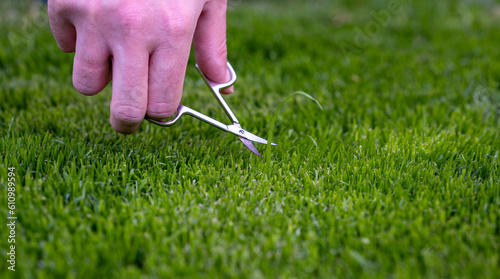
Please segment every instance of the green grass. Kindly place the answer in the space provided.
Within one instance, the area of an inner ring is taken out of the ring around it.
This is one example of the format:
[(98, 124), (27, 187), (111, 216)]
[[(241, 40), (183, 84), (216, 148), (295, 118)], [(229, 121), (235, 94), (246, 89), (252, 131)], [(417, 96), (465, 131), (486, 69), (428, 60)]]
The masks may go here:
[[(305, 4), (298, 2), (276, 3), (240, 2), (232, 6), (228, 16), (229, 58), (239, 76), (234, 94), (225, 98), (247, 130), (265, 137), (271, 129), (271, 118), (282, 101), (295, 91), (305, 91), (320, 102), (324, 110), (303, 96), (295, 96), (282, 107), (274, 124), (274, 141), (278, 143), (268, 160), (252, 155), (236, 138), (186, 116), (176, 127), (162, 128), (145, 122), (137, 134), (126, 136), (116, 134), (108, 123), (111, 88), (94, 97), (81, 96), (71, 86), (72, 56), (57, 49), (44, 14), (26, 4), (2, 1), (0, 13), (0, 219), (7, 224), (7, 167), (14, 167), (17, 180), (17, 272), (8, 271), (5, 259), (0, 262), (0, 278), (124, 278), (143, 277), (310, 278), (500, 278), (500, 46), (500, 6), (487, 1), (432, 1), (404, 2), (401, 10), (362, 47), (355, 46), (355, 30), (373, 22), (370, 12), (388, 9), (388, 1), (322, 1)], [(227, 119), (197, 74), (191, 59), (182, 103), (220, 119)], [(8, 246), (6, 226), (1, 225), (0, 255), (6, 255)], [(267, 146), (256, 145), (262, 153)]]

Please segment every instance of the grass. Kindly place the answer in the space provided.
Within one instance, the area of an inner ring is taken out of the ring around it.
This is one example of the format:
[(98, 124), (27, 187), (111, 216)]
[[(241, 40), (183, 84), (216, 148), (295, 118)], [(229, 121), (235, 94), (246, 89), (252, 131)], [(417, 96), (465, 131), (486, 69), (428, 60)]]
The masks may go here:
[[(404, 1), (400, 10), (363, 45), (356, 44), (356, 28), (363, 30), (373, 19), (370, 12), (387, 10), (387, 1), (324, 1), (304, 4), (300, 2), (239, 2), (231, 6), (228, 18), (229, 59), (239, 75), (235, 94), (226, 98), (246, 129), (264, 137), (271, 129), (271, 118), (282, 101), (296, 91), (305, 91), (321, 103), (323, 110), (306, 98), (296, 95), (283, 105), (275, 121), (273, 136), (279, 147), (273, 147), (269, 160), (252, 155), (236, 138), (186, 116), (176, 127), (162, 128), (145, 122), (137, 134), (126, 136), (115, 133), (108, 124), (110, 88), (95, 97), (85, 97), (76, 93), (71, 84), (72, 56), (58, 51), (43, 12), (24, 2), (3, 1), (0, 16), (0, 156), (1, 220), (7, 220), (7, 167), (15, 167), (17, 196), (16, 273), (9, 271), (5, 259), (0, 262), (0, 278), (131, 278), (135, 277), (320, 278), (500, 278), (500, 49), (498, 45), (500, 8), (490, 1)], [(191, 59), (182, 103), (221, 119), (227, 119), (197, 74)], [(1, 226), (0, 254), (6, 255), (8, 246), (6, 226)]]

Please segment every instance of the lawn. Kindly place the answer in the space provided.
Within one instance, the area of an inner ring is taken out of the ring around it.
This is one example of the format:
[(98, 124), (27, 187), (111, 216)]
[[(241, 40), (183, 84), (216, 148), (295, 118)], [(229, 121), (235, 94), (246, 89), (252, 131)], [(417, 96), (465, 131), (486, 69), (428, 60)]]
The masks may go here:
[[(490, 1), (367, 1), (231, 1), (228, 17), (229, 58), (238, 75), (234, 94), (225, 98), (246, 129), (265, 138), (272, 134), (278, 147), (255, 146), (269, 157), (260, 158), (248, 151), (237, 138), (187, 116), (175, 127), (164, 128), (145, 122), (137, 134), (125, 136), (114, 132), (109, 123), (110, 86), (94, 98), (82, 96), (73, 89), (71, 79), (72, 55), (61, 52), (52, 37), (44, 8), (21, 1), (5, 0), (0, 5), (0, 218), (5, 224), (0, 226), (0, 278), (330, 278), (500, 278), (500, 4)], [(191, 58), (182, 103), (226, 122), (227, 117), (197, 74)], [(14, 168), (16, 203), (16, 272), (8, 271), (8, 168)], [(324, 108), (301, 95), (292, 96), (272, 119), (283, 100), (298, 90), (309, 94)]]

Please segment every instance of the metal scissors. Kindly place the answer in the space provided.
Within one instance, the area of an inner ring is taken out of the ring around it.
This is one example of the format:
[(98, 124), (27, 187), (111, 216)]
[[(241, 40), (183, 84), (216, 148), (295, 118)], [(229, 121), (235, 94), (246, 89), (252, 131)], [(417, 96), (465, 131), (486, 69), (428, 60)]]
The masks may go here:
[[(228, 125), (222, 123), (214, 119), (181, 104), (178, 107), (175, 115), (172, 119), (164, 121), (158, 121), (153, 119), (145, 118), (149, 121), (160, 126), (166, 127), (174, 125), (184, 114), (192, 116), (226, 132), (232, 133), (238, 137), (248, 149), (259, 156), (262, 156), (252, 143), (253, 142), (257, 142), (263, 144), (268, 144), (267, 140), (257, 136), (243, 129), (242, 128), (238, 120), (221, 95), (220, 90), (232, 86), (235, 82), (237, 78), (235, 71), (229, 62), (227, 64), (231, 76), (231, 80), (225, 83), (216, 83), (208, 79), (206, 75), (201, 70), (197, 64), (196, 67), (206, 83), (210, 88), (216, 98), (225, 111), (227, 115), (232, 122), (232, 124)], [(278, 144), (272, 143), (270, 145), (276, 145)]]

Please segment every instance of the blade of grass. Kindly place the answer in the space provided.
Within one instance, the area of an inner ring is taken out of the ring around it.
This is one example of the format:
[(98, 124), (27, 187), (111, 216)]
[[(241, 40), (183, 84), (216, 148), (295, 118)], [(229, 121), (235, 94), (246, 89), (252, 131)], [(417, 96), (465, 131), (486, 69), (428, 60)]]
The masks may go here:
[(297, 95), (303, 96), (311, 100), (316, 103), (321, 110), (323, 110), (323, 108), (319, 102), (319, 101), (310, 95), (302, 91), (296, 91), (287, 97), (282, 101), (273, 115), (270, 122), (270, 128), (268, 132), (267, 141), (268, 141), (267, 146), (265, 152), (265, 158), (266, 166), (269, 166), (271, 162), (271, 152), (272, 146), (271, 144), (273, 140), (273, 135), (275, 123), (279, 114), (280, 110), (285, 103), (293, 97)]

